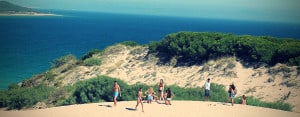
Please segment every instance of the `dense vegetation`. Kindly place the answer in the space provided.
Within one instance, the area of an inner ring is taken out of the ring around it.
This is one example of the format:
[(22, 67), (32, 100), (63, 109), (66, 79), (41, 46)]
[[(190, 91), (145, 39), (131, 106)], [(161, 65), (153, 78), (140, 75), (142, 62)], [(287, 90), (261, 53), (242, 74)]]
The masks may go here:
[[(10, 85), (10, 89), (6, 91), (0, 91), (0, 107), (7, 107), (10, 109), (20, 109), (32, 106), (38, 102), (44, 102), (53, 104), (56, 106), (88, 103), (95, 102), (108, 101), (112, 101), (112, 92), (113, 82), (117, 81), (121, 88), (122, 96), (117, 100), (126, 101), (130, 101), (136, 99), (138, 89), (141, 88), (145, 91), (150, 87), (156, 88), (158, 85), (151, 86), (143, 84), (138, 83), (133, 85), (129, 85), (122, 81), (118, 79), (112, 78), (105, 76), (99, 76), (99, 77), (87, 80), (78, 82), (72, 86), (66, 86), (58, 89), (51, 87), (46, 87), (41, 85), (36, 87), (21, 88), (16, 85)], [(184, 88), (173, 85), (166, 85), (166, 87), (170, 88), (174, 94), (174, 100), (186, 100), (203, 101), (204, 99), (203, 95), (204, 91), (204, 87), (188, 88)], [(252, 97), (248, 98), (248, 104), (251, 105), (291, 111), (292, 108), (289, 104), (281, 102), (280, 103), (276, 102), (273, 103), (261, 101)], [(218, 102), (226, 102), (228, 95), (223, 85), (213, 84), (212, 82), (211, 87), (211, 96), (210, 100)], [(240, 100), (239, 98), (235, 102), (239, 104)]]
[(80, 60), (84, 61), (85, 60), (89, 58), (90, 58), (95, 54), (101, 53), (101, 50), (95, 49), (93, 49), (83, 55)]
[(217, 59), (224, 56), (235, 56), (241, 60), (246, 63), (264, 63), (269, 65), (273, 65), (277, 63), (286, 63), (290, 65), (300, 65), (300, 40), (284, 39), (280, 39), (272, 37), (264, 36), (250, 36), (248, 35), (238, 36), (231, 34), (216, 33), (198, 32), (180, 32), (167, 35), (162, 41), (158, 42), (151, 42), (149, 45), (150, 52), (155, 53), (163, 54), (166, 59), (165, 61), (168, 61), (172, 58), (177, 58), (178, 62), (187, 63), (189, 62), (194, 63), (199, 63), (204, 62), (210, 59)]
[[(283, 101), (269, 102), (265, 102), (255, 98), (251, 96), (252, 97), (248, 97), (247, 100), (247, 105), (249, 105), (261, 107), (271, 108), (276, 109), (288, 111), (292, 111), (292, 106), (290, 104), (282, 102)], [(236, 102), (236, 103), (241, 101), (241, 97), (240, 97), (236, 99), (238, 100), (234, 102)]]
[(11, 84), (9, 89), (5, 91), (1, 90), (0, 93), (0, 108), (3, 107), (8, 107), (8, 109), (20, 109), (28, 107), (32, 107), (34, 105), (38, 102), (43, 101), (47, 99), (49, 95), (55, 91), (55, 88), (41, 85), (34, 87), (26, 87), (21, 88), (17, 85), (15, 84)]
[(10, 11), (19, 12), (36, 12), (35, 10), (28, 8), (20, 6), (10, 3), (6, 1), (0, 1), (0, 13), (3, 12), (12, 12)]
[(136, 43), (138, 42), (133, 41), (125, 41), (120, 44), (131, 47), (134, 47), (140, 44)]

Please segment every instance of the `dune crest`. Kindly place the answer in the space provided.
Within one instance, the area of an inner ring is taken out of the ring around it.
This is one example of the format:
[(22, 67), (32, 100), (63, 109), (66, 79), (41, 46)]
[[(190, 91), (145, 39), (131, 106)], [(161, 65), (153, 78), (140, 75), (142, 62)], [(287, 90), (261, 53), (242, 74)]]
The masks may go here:
[(126, 116), (135, 117), (158, 116), (182, 116), (197, 117), (201, 116), (210, 117), (220, 116), (224, 117), (241, 116), (245, 117), (264, 116), (280, 117), (284, 116), (293, 117), (299, 117), (300, 115), (299, 113), (290, 112), (265, 108), (241, 105), (236, 104), (233, 108), (229, 103), (212, 102), (190, 101), (173, 101), (173, 105), (169, 106), (162, 104), (154, 103), (150, 104), (144, 103), (145, 112), (141, 112), (141, 107), (136, 110), (134, 109), (136, 102), (132, 101), (124, 102), (118, 102), (118, 106), (114, 107), (112, 102), (97, 103), (76, 105), (49, 108), (45, 109), (32, 110), (10, 111), (5, 111), (1, 110), (0, 113), (1, 116), (10, 117), (19, 117), (23, 116), (38, 117), (81, 117), (85, 116), (92, 117), (105, 117)]
[(253, 96), (264, 101), (272, 102), (281, 101), (289, 103), (294, 106), (293, 111), (296, 112), (300, 112), (300, 83), (299, 68), (296, 66), (289, 66), (282, 64), (278, 64), (272, 67), (261, 66), (255, 67), (247, 67), (234, 57), (226, 57), (215, 60), (208, 61), (201, 65), (181, 66), (174, 66), (175, 61), (170, 60), (170, 63), (161, 64), (158, 57), (152, 54), (148, 54), (149, 48), (140, 46), (131, 47), (120, 44), (117, 44), (106, 48), (101, 54), (96, 54), (92, 55), (92, 58), (96, 58), (101, 60), (103, 64), (96, 66), (74, 66), (77, 60), (71, 59), (65, 64), (57, 68), (52, 69), (47, 73), (51, 73), (54, 77), (53, 80), (45, 80), (47, 75), (38, 75), (29, 82), (35, 84), (43, 83), (51, 86), (60, 85), (70, 85), (79, 81), (97, 77), (103, 75), (118, 78), (129, 84), (142, 83), (153, 85), (158, 83), (160, 79), (163, 79), (167, 85), (177, 85), (181, 87), (202, 87), (206, 79), (210, 78), (211, 82), (227, 86), (226, 89), (230, 83), (234, 82), (238, 89), (238, 96), (244, 95), (249, 96)]

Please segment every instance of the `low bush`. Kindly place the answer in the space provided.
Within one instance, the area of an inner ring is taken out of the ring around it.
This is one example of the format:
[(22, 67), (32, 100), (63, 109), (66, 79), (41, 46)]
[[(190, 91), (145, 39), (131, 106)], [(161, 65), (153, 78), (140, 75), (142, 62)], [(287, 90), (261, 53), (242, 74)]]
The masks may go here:
[(30, 87), (22, 88), (12, 89), (5, 91), (1, 91), (0, 94), (0, 107), (8, 107), (8, 109), (20, 109), (28, 107), (32, 107), (34, 105), (38, 102), (40, 102), (46, 100), (51, 93), (55, 91), (55, 88), (41, 85), (40, 86), (34, 87)]
[[(84, 81), (79, 82), (77, 83), (73, 86), (74, 90), (72, 94), (69, 98), (64, 101), (61, 101), (60, 104), (56, 104), (58, 105), (67, 105), (77, 103), (79, 104), (86, 103), (104, 101), (112, 101), (112, 95), (113, 81), (117, 81), (121, 88), (122, 96), (123, 97), (119, 97), (119, 100), (124, 101), (128, 101), (135, 100), (137, 96), (137, 92), (139, 88), (142, 88), (144, 92), (150, 87), (153, 87), (155, 90), (158, 85), (154, 85), (150, 86), (145, 84), (139, 83), (133, 85), (129, 85), (122, 81), (118, 79), (112, 78), (105, 76), (99, 76), (99, 77), (92, 79)], [(175, 85), (166, 86), (166, 89), (170, 88), (174, 94), (174, 100), (204, 100), (204, 88), (196, 87), (198, 88), (183, 88)], [(211, 86), (211, 101), (225, 102), (227, 99), (227, 93), (225, 90), (223, 85), (220, 85), (212, 83)]]
[(92, 57), (93, 58), (89, 58), (84, 61), (84, 65), (88, 66), (101, 65), (102, 61), (98, 58)]
[(125, 41), (120, 44), (127, 46), (134, 47), (140, 44), (136, 43), (138, 42), (132, 41)]
[[(98, 77), (84, 81), (80, 81), (73, 85), (69, 86), (62, 87), (58, 90), (52, 87), (48, 87), (40, 85), (36, 87), (32, 87), (12, 88), (10, 90), (0, 91), (0, 107), (7, 107), (10, 109), (21, 109), (25, 107), (30, 107), (37, 103), (37, 102), (46, 101), (50, 102), (57, 106), (65, 105), (78, 104), (97, 102), (108, 101), (112, 101), (113, 95), (112, 89), (114, 81), (117, 81), (121, 88), (122, 96), (117, 100), (124, 101), (129, 101), (136, 100), (137, 96), (137, 92), (139, 88), (142, 88), (144, 93), (149, 87), (153, 87), (157, 91), (158, 85), (148, 85), (140, 83), (137, 83), (133, 85), (129, 85), (122, 81), (118, 79), (105, 76), (98, 76)], [(200, 101), (204, 100), (204, 87), (188, 88), (184, 88), (174, 85), (165, 85), (165, 90), (169, 87), (174, 94), (174, 100), (189, 100)], [(292, 106), (290, 104), (282, 102), (265, 102), (258, 99), (251, 97), (247, 97), (247, 104), (250, 105), (290, 111), (292, 110)], [(210, 101), (221, 102), (226, 102), (228, 98), (228, 93), (225, 89), (225, 86), (212, 83), (211, 82)], [(238, 97), (235, 99), (235, 103), (240, 103), (242, 97)]]
[(90, 58), (95, 54), (101, 53), (101, 50), (95, 49), (93, 49), (83, 55), (80, 60), (84, 61), (85, 60), (89, 58)]
[[(282, 110), (288, 111), (292, 111), (292, 106), (290, 104), (282, 102), (283, 101), (269, 102), (262, 101), (251, 96), (252, 97), (247, 97), (247, 105), (257, 106), (259, 107), (263, 107)], [(240, 103), (241, 101), (241, 97), (238, 97), (235, 101), (235, 103)]]
[(55, 61), (51, 62), (51, 68), (57, 68), (72, 60), (77, 61), (76, 57), (74, 55), (70, 54), (69, 55), (63, 56), (54, 60)]

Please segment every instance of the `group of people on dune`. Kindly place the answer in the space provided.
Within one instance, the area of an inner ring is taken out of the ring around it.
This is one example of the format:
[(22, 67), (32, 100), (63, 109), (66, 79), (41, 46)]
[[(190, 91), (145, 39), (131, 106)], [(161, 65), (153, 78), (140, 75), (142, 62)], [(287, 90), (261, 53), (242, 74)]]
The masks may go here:
[[(166, 88), (168, 89), (164, 91), (165, 85), (162, 78), (161, 80), (160, 78), (160, 82), (158, 86), (158, 96), (157, 96), (155, 91), (154, 91), (153, 87), (149, 87), (149, 89), (145, 92), (144, 93), (148, 96), (143, 96), (143, 93), (142, 88), (139, 88), (137, 98), (137, 103), (135, 108), (136, 110), (140, 103), (142, 107), (142, 111), (144, 112), (143, 103), (143, 98), (146, 98), (148, 104), (151, 104), (154, 100), (160, 103), (162, 102), (160, 101), (165, 101), (166, 106), (167, 105), (171, 105), (171, 102), (172, 98), (174, 95), (170, 88)], [(117, 102), (117, 97), (120, 96), (121, 98), (121, 89), (117, 82), (118, 81), (114, 81), (113, 90), (113, 96), (114, 106), (116, 106)], [(228, 97), (228, 101), (232, 100), (231, 101), (232, 107), (234, 104), (234, 98), (237, 93), (237, 89), (233, 82), (230, 86), (229, 84)], [(204, 93), (205, 100), (209, 101), (208, 100), (210, 96), (210, 78), (208, 78), (204, 85), (205, 90)], [(244, 94), (242, 97), (241, 104), (246, 105), (246, 97)]]
[[(237, 93), (237, 89), (235, 85), (233, 84), (235, 83), (233, 83), (229, 85), (228, 94), (228, 102), (231, 102), (232, 107), (234, 104), (234, 98)], [(208, 78), (204, 85), (205, 89), (205, 91), (204, 95), (206, 100), (208, 100), (209, 96), (210, 96), (209, 91), (210, 93), (210, 78)], [(243, 105), (246, 105), (246, 97), (247, 96), (243, 95), (240, 103)]]

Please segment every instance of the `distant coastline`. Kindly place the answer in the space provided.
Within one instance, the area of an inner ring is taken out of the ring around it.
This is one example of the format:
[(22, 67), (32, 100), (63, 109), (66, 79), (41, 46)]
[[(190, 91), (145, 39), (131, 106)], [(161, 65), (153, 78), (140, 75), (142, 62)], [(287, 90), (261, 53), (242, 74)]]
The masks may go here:
[(25, 7), (10, 3), (11, 2), (4, 1), (0, 1), (0, 16), (62, 16), (60, 15), (49, 13), (40, 12), (39, 10), (34, 9)]
[(44, 13), (30, 12), (12, 12), (14, 13), (8, 12), (3, 12), (1, 13), (0, 11), (0, 16), (63, 16), (61, 15), (49, 13)]

